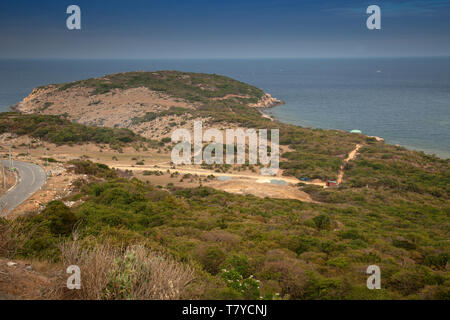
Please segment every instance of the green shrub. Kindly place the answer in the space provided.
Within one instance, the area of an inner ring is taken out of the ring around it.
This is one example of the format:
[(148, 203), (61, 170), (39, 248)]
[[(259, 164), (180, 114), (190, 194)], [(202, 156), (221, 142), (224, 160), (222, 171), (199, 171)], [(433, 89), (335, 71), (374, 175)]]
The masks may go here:
[(246, 278), (244, 278), (237, 270), (233, 269), (229, 270), (223, 269), (220, 275), (221, 277), (229, 287), (233, 289), (237, 292), (241, 294), (244, 299), (249, 300), (255, 300), (260, 298), (261, 294), (259, 290), (260, 288), (260, 281), (253, 279), (253, 275)]
[(248, 277), (250, 276), (248, 259), (247, 256), (234, 254), (228, 258), (225, 264), (227, 268), (233, 269), (237, 272), (243, 277)]
[(69, 235), (72, 231), (72, 229), (77, 221), (75, 214), (66, 206), (60, 201), (53, 201), (48, 204), (42, 213), (42, 216), (48, 223), (51, 233), (55, 235)]
[(108, 167), (107, 165), (95, 163), (91, 161), (87, 160), (73, 160), (68, 162), (75, 167), (74, 170), (76, 174), (84, 174), (107, 179), (116, 178), (117, 176), (116, 172)]
[(221, 264), (225, 261), (225, 254), (222, 250), (217, 247), (212, 246), (214, 247), (208, 247), (205, 252), (201, 255), (200, 260), (201, 263), (205, 270), (210, 273), (214, 275), (218, 273), (220, 269)]
[(340, 279), (332, 278), (327, 278), (315, 272), (307, 272), (308, 280), (307, 284), (305, 288), (304, 299), (327, 300), (338, 299), (342, 299), (348, 294), (349, 290), (349, 284), (345, 282)]
[(349, 264), (349, 263), (346, 258), (342, 257), (338, 257), (338, 258), (331, 259), (327, 261), (327, 265), (328, 265), (340, 268), (341, 269), (345, 269)]
[(416, 245), (413, 243), (409, 241), (401, 239), (394, 239), (392, 243), (395, 247), (402, 248), (408, 250), (412, 250), (416, 249)]
[(450, 259), (450, 255), (446, 253), (442, 253), (438, 255), (427, 255), (424, 260), (424, 264), (429, 267), (444, 270), (448, 264), (448, 263)]
[(305, 252), (312, 251), (319, 246), (320, 242), (317, 238), (309, 236), (305, 236), (301, 237), (294, 237), (289, 240), (288, 248), (292, 251), (300, 255)]
[(28, 114), (6, 113), (0, 113), (0, 134), (6, 132), (14, 133), (20, 135), (27, 135), (57, 144), (57, 145), (70, 144), (91, 142), (108, 144), (115, 148), (124, 144), (137, 141), (143, 141), (143, 138), (135, 134), (131, 130), (125, 129), (98, 127), (92, 127), (72, 122), (60, 116), (44, 115)]
[(339, 235), (341, 239), (348, 239), (355, 240), (359, 239), (361, 240), (365, 240), (365, 236), (361, 235), (359, 231), (355, 229), (350, 229), (352, 230), (346, 230), (340, 233)]
[(317, 229), (320, 230), (325, 230), (330, 228), (331, 224), (331, 220), (329, 217), (329, 216), (321, 214), (313, 218), (313, 220)]
[(403, 295), (407, 296), (416, 293), (421, 289), (425, 287), (426, 283), (423, 275), (416, 271), (412, 270), (401, 270), (393, 275), (387, 284), (395, 290), (399, 291)]

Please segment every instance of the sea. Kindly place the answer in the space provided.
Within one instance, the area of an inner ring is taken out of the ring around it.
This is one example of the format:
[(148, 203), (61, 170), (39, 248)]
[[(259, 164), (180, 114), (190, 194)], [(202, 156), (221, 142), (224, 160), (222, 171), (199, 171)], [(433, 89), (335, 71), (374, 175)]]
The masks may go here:
[(265, 110), (270, 115), (283, 122), (307, 127), (346, 130), (360, 130), (366, 135), (383, 137), (387, 143), (394, 144), (436, 155), (442, 158), (450, 158), (450, 57), (428, 57), (426, 58), (357, 58), (323, 59), (269, 59), (223, 60), (217, 59), (177, 60), (0, 60), (0, 112), (8, 111), (10, 106), (15, 104), (28, 95), (35, 87), (52, 83), (59, 83), (97, 77), (112, 73), (142, 70), (146, 71), (163, 70), (174, 70), (222, 74), (258, 87), (278, 98), (286, 101), (285, 105)]

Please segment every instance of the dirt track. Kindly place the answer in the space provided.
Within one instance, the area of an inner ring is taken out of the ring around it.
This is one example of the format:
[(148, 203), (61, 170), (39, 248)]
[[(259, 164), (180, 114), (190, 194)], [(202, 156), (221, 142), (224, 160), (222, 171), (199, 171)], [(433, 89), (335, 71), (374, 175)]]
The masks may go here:
[(223, 176), (233, 178), (246, 179), (257, 180), (254, 182), (264, 183), (268, 183), (271, 179), (281, 180), (289, 184), (297, 184), (301, 182), (305, 184), (310, 184), (314, 185), (325, 186), (325, 182), (309, 181), (304, 182), (294, 177), (274, 176), (265, 176), (257, 174), (247, 174), (225, 173), (218, 173), (214, 171), (205, 169), (193, 168), (182, 168), (178, 167), (175, 169), (171, 169), (170, 165), (166, 164), (157, 164), (157, 168), (154, 164), (145, 166), (141, 166), (137, 167), (135, 166), (119, 165), (117, 164), (112, 166), (116, 167), (115, 168), (123, 170), (140, 171), (161, 171), (170, 170), (173, 172), (178, 172), (184, 174), (189, 174), (205, 176), (213, 175), (217, 177)]
[(337, 181), (337, 185), (339, 185), (342, 183), (344, 175), (345, 164), (349, 162), (350, 161), (355, 159), (357, 155), (359, 150), (363, 145), (359, 144), (357, 145), (356, 145), (355, 149), (350, 152), (348, 156), (344, 161), (340, 168)]
[[(201, 176), (229, 177), (232, 180), (226, 181), (216, 181), (204, 184), (213, 188), (236, 194), (252, 194), (259, 197), (265, 197), (289, 199), (295, 199), (307, 202), (314, 202), (308, 194), (299, 190), (296, 185), (301, 181), (294, 177), (273, 176), (264, 176), (257, 174), (243, 173), (239, 174), (235, 173), (220, 173), (210, 170), (195, 168), (179, 168), (173, 169), (167, 164), (159, 164), (155, 167), (154, 165), (148, 166), (134, 166), (114, 165), (115, 168), (123, 170), (129, 170), (137, 172), (144, 171), (165, 171), (170, 170), (171, 173), (189, 174)], [(324, 187), (326, 182), (307, 181), (302, 183), (317, 185)], [(283, 181), (286, 185), (275, 184), (271, 183), (272, 180)]]

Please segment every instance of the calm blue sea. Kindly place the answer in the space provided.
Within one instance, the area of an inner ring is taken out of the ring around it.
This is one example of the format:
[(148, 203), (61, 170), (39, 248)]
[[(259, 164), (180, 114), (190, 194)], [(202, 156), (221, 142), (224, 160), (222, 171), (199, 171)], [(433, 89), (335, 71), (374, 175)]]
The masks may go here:
[(78, 80), (118, 72), (138, 70), (177, 70), (223, 74), (254, 85), (286, 101), (285, 105), (267, 111), (281, 121), (303, 126), (348, 130), (357, 129), (368, 135), (375, 135), (385, 138), (388, 143), (401, 145), (445, 157), (450, 157), (450, 58), (384, 58), (382, 59), (308, 59), (234, 60), (43, 60), (36, 61), (26, 60), (0, 60), (0, 111), (7, 111), (9, 106), (15, 104), (30, 93), (33, 88), (40, 85)]

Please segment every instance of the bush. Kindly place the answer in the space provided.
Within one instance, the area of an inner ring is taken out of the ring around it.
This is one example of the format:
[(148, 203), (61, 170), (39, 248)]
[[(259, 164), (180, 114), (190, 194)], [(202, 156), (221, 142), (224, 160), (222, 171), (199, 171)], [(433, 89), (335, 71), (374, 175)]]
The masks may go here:
[(340, 233), (339, 237), (340, 236), (341, 239), (360, 240), (364, 240), (365, 242), (365, 237), (362, 235), (361, 235), (359, 231), (355, 229), (350, 229), (352, 230), (347, 230)]
[(259, 285), (260, 281), (253, 279), (253, 276), (249, 276), (248, 278), (244, 278), (237, 270), (233, 269), (229, 270), (223, 269), (220, 275), (227, 285), (229, 287), (241, 294), (244, 299), (249, 300), (254, 300), (258, 299), (261, 295), (259, 290), (261, 286)]
[(313, 218), (313, 222), (314, 222), (317, 229), (320, 230), (324, 230), (329, 229), (331, 225), (331, 221), (329, 217), (329, 216), (322, 214)]
[(237, 272), (243, 277), (248, 277), (250, 276), (248, 259), (247, 257), (248, 256), (235, 254), (228, 258), (225, 264), (228, 268), (233, 269)]
[(348, 284), (340, 279), (327, 278), (315, 272), (308, 272), (307, 274), (308, 280), (306, 286), (304, 295), (304, 299), (324, 300), (339, 299), (343, 299), (348, 293), (350, 289)]
[(408, 250), (412, 250), (416, 249), (416, 245), (413, 243), (403, 239), (394, 239), (392, 243), (394, 247), (402, 248)]
[(319, 246), (320, 242), (317, 238), (309, 236), (303, 236), (301, 237), (294, 237), (289, 240), (288, 248), (299, 255), (306, 252), (311, 251)]
[(446, 253), (442, 253), (438, 255), (427, 255), (424, 260), (424, 264), (429, 267), (444, 270), (448, 264), (448, 263), (450, 259), (450, 255)]
[(74, 226), (77, 221), (77, 218), (70, 208), (66, 206), (60, 201), (53, 201), (48, 204), (42, 213), (42, 216), (48, 223), (51, 233), (55, 235), (70, 235)]
[(264, 264), (262, 274), (265, 280), (276, 280), (282, 288), (281, 294), (283, 297), (287, 297), (291, 299), (305, 299), (305, 292), (307, 284), (307, 278), (305, 265), (304, 265), (297, 259), (288, 258), (281, 252), (275, 250), (272, 252), (267, 253), (267, 258)]
[(115, 171), (111, 169), (106, 165), (102, 164), (94, 163), (88, 160), (73, 160), (68, 163), (71, 164), (76, 168), (74, 170), (76, 174), (84, 174), (94, 176), (99, 178), (112, 179), (118, 177)]
[(217, 247), (208, 247), (205, 252), (201, 254), (200, 261), (205, 270), (210, 273), (214, 275), (215, 275), (220, 271), (220, 267), (221, 265), (225, 260), (225, 255), (223, 251)]
[(403, 295), (407, 296), (417, 292), (421, 289), (425, 287), (426, 284), (422, 275), (416, 271), (410, 270), (403, 270), (394, 274), (389, 281), (389, 285), (393, 288), (398, 291)]
[(336, 257), (338, 258), (331, 259), (327, 261), (327, 265), (328, 265), (340, 268), (341, 269), (345, 269), (349, 264), (349, 263), (346, 258), (342, 257)]

